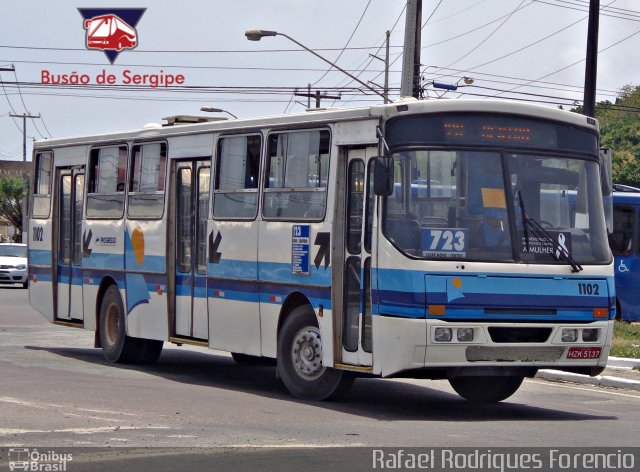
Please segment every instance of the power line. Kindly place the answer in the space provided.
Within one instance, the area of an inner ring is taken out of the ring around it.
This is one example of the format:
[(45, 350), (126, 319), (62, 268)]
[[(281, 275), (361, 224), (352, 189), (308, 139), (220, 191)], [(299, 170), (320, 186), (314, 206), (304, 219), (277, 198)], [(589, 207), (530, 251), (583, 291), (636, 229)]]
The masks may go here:
[[(23, 106), (26, 113), (26, 115), (30, 115), (22, 94), (19, 84), (17, 74), (14, 67), (13, 72), (16, 80), (17, 88), (19, 95), (21, 101)], [(37, 126), (35, 120), (36, 117), (29, 116), (34, 127), (41, 138), (46, 139), (46, 137), (40, 130)], [(39, 114), (37, 118), (42, 118)]]
[(507, 16), (487, 37), (477, 44), (470, 50), (465, 54), (456, 60), (455, 60), (446, 66), (449, 67), (454, 64), (469, 56), (469, 55), (475, 51), (480, 47), (494, 35), (505, 23), (509, 21), (514, 14), (523, 7), (524, 3), (528, 0), (522, 0), (520, 4), (511, 12)]
[[(287, 53), (296, 53), (305, 52), (305, 49), (255, 49), (249, 50), (245, 49), (239, 50), (145, 50), (136, 48), (126, 51), (130, 54), (158, 53), (165, 54), (171, 53), (200, 54), (232, 54)], [(72, 48), (52, 47), (30, 46), (4, 45), (0, 45), (0, 48), (10, 49), (29, 50), (60, 51), (70, 52), (75, 51), (87, 52), (87, 48)], [(359, 47), (335, 48), (309, 48), (314, 51), (319, 52), (325, 52), (340, 51), (343, 49), (356, 51), (361, 50), (371, 50), (376, 49), (376, 46), (361, 46)], [(402, 48), (402, 46), (392, 46), (395, 48)]]
[[(368, 1), (356, 25), (348, 39), (345, 45), (339, 54), (333, 62), (336, 63), (341, 58), (349, 44), (353, 38), (361, 23), (370, 5), (372, 0), (368, 0)], [(315, 81), (312, 85), (313, 86), (317, 85), (333, 68), (328, 68), (320, 78)]]
[[(640, 12), (635, 11), (631, 10), (625, 10), (631, 13), (625, 14), (620, 13), (622, 12), (612, 12), (611, 10), (608, 14), (606, 9), (604, 12), (601, 8), (601, 15), (604, 16), (631, 21), (638, 22), (640, 21)], [(552, 3), (547, 0), (531, 0), (535, 2), (561, 8), (584, 12), (588, 12), (588, 7), (584, 8), (580, 5), (581, 6), (567, 2), (568, 1), (554, 0), (559, 3)]]
[[(538, 78), (537, 80), (541, 80), (556, 74), (585, 61), (587, 59), (583, 58), (559, 69), (543, 76)], [(629, 35), (598, 51), (598, 54), (602, 53), (635, 36), (640, 34), (640, 30), (639, 30)], [(527, 85), (529, 83), (525, 83), (511, 90), (512, 91)]]

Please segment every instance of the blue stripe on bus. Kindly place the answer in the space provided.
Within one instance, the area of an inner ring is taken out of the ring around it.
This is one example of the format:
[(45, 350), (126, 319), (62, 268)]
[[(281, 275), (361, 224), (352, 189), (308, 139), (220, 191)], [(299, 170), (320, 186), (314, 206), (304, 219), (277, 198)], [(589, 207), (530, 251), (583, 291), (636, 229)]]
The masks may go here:
[(30, 249), (28, 251), (28, 259), (30, 264), (41, 265), (52, 265), (52, 253), (50, 250)]
[(287, 283), (297, 285), (329, 285), (331, 281), (332, 268), (321, 266), (317, 268), (311, 264), (309, 275), (296, 274), (292, 273), (292, 263), (261, 262), (230, 259), (222, 259), (218, 264), (208, 263), (208, 277), (212, 278), (226, 278), (248, 280), (257, 280), (282, 283)]
[(88, 258), (83, 258), (82, 265), (84, 269), (104, 270), (106, 268), (113, 270), (124, 270), (124, 254), (112, 254), (96, 253), (94, 250)]
[[(610, 308), (615, 305), (612, 277), (575, 276), (567, 278), (510, 274), (454, 274), (448, 275), (428, 274), (420, 271), (384, 270), (373, 271), (374, 280), (379, 280), (378, 290), (373, 291), (374, 314), (419, 318), (427, 316), (427, 305), (446, 305), (447, 319), (457, 318), (474, 319), (481, 318), (504, 319), (541, 320), (556, 320), (560, 318), (570, 320), (593, 319), (593, 308)], [(527, 313), (526, 309), (545, 309), (556, 309), (556, 315)], [(493, 314), (485, 313), (485, 308), (511, 309), (511, 313)], [(586, 291), (587, 287), (592, 294), (580, 294), (580, 290)], [(566, 294), (569, 289), (576, 294)]]
[(323, 305), (323, 309), (331, 309), (331, 286), (324, 287), (308, 286), (297, 284), (277, 284), (261, 281), (256, 281), (230, 280), (209, 278), (207, 293), (209, 297), (229, 299), (249, 302), (274, 303), (276, 304), (283, 303), (290, 294), (294, 292), (300, 292), (308, 298), (314, 306)]

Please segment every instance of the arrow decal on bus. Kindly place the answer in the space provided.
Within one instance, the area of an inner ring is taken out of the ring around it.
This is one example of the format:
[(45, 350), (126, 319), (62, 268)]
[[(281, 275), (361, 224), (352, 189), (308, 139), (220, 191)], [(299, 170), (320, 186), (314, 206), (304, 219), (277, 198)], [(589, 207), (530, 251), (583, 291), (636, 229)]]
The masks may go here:
[(82, 250), (84, 259), (85, 258), (89, 258), (91, 256), (92, 250), (89, 246), (90, 246), (92, 239), (92, 231), (90, 228), (88, 234), (86, 233), (86, 229), (83, 235)]
[(319, 246), (319, 249), (314, 260), (314, 264), (318, 270), (324, 258), (325, 271), (329, 267), (330, 245), (330, 232), (319, 232), (316, 236), (314, 243), (315, 245)]
[(214, 231), (212, 231), (209, 236), (209, 255), (208, 259), (209, 263), (218, 264), (221, 259), (221, 252), (217, 252), (219, 247), (222, 239), (221, 232), (218, 232), (214, 241)]

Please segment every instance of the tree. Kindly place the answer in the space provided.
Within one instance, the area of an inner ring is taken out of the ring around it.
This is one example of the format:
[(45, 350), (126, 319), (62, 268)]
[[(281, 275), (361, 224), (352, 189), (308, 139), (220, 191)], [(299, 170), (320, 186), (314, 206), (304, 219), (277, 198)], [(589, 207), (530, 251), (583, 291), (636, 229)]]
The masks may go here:
[[(640, 187), (640, 87), (629, 84), (621, 88), (615, 102), (603, 101), (597, 103), (595, 113), (600, 125), (600, 131), (601, 135), (600, 146), (610, 148), (613, 153), (613, 181), (617, 183)], [(581, 106), (571, 111), (582, 112)]]
[(23, 213), (22, 208), (23, 200), (27, 193), (26, 184), (24, 180), (16, 177), (7, 176), (0, 178), (0, 218), (4, 219), (13, 225), (20, 234), (22, 233), (22, 225)]

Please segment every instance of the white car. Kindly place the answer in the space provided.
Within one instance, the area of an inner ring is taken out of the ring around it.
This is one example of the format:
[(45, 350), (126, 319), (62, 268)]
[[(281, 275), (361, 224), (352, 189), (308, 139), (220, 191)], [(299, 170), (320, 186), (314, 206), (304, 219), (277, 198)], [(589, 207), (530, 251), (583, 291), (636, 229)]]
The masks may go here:
[(0, 284), (9, 283), (18, 283), (22, 284), (24, 288), (28, 288), (28, 269), (27, 248), (27, 244), (9, 243), (0, 243)]

